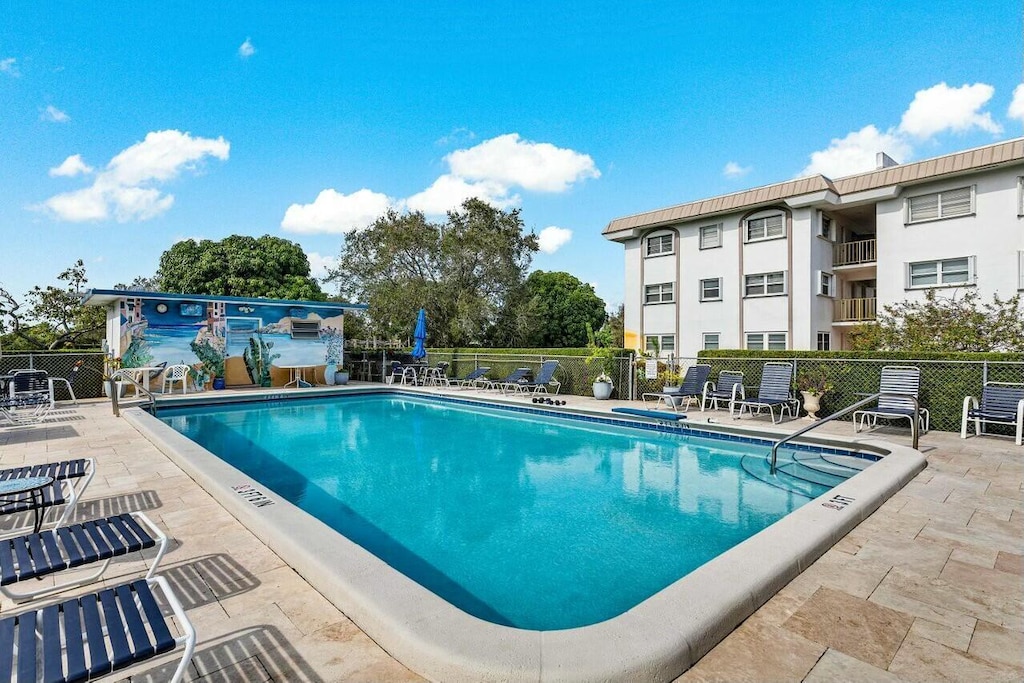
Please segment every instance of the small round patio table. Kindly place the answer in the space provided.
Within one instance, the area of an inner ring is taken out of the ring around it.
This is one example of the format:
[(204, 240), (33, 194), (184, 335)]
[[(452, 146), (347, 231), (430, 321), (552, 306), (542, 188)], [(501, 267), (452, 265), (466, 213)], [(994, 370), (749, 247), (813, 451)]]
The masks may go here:
[(43, 489), (54, 482), (54, 478), (50, 476), (35, 476), (33, 477), (17, 477), (0, 482), (0, 508), (9, 505), (30, 501), (35, 516), (34, 527), (34, 533), (40, 533), (44, 517), (43, 510)]

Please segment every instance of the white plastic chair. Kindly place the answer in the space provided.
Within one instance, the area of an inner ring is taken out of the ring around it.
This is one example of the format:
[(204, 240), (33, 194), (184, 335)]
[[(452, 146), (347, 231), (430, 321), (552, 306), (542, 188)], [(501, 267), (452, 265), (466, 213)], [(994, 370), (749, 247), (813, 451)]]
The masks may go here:
[[(164, 372), (162, 392), (167, 393), (174, 393), (174, 382), (181, 382), (182, 394), (187, 394), (187, 389), (190, 367), (185, 364), (178, 364), (167, 367)], [(170, 392), (167, 391), (168, 384), (170, 384)]]

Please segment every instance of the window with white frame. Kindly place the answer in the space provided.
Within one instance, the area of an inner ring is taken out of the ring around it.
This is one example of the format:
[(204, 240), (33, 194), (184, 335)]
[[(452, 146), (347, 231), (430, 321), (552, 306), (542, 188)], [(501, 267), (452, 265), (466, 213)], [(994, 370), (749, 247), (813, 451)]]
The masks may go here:
[(748, 332), (746, 335), (746, 348), (749, 350), (786, 350), (787, 346), (787, 333), (783, 332), (758, 332), (752, 333)]
[(704, 302), (709, 301), (720, 301), (722, 298), (721, 287), (722, 289), (722, 278), (700, 279), (700, 301)]
[(907, 289), (921, 288), (966, 285), (975, 283), (975, 256), (951, 259), (917, 262), (907, 264)]
[(786, 280), (785, 271), (766, 273), (749, 275), (745, 276), (744, 287), (744, 295), (747, 297), (756, 297), (786, 294)]
[(745, 221), (745, 241), (750, 242), (785, 237), (785, 226), (784, 215), (781, 213), (755, 218), (750, 218)]
[(703, 250), (720, 247), (722, 246), (722, 223), (699, 227), (699, 249)]
[(704, 350), (718, 350), (720, 347), (720, 333), (716, 332), (712, 333), (703, 333), (702, 338), (702, 345)]
[(648, 257), (653, 256), (658, 256), (672, 254), (674, 245), (673, 235), (670, 233), (646, 238), (647, 248), (646, 254)]
[(831, 351), (831, 332), (818, 332), (816, 341), (817, 343), (817, 351)]
[(912, 223), (968, 215), (974, 212), (974, 185), (950, 190), (911, 197), (907, 201), (907, 222)]
[(833, 223), (832, 218), (822, 212), (820, 215), (819, 236), (830, 241), (833, 239), (833, 235), (832, 231)]
[(645, 304), (673, 303), (674, 299), (674, 283), (659, 283), (645, 286), (645, 296), (644, 300)]
[(659, 355), (664, 354), (672, 354), (675, 350), (675, 335), (647, 335), (645, 338), (645, 344), (646, 352)]
[(818, 271), (818, 289), (817, 293), (822, 296), (831, 297), (835, 297), (835, 279), (833, 274), (823, 271)]

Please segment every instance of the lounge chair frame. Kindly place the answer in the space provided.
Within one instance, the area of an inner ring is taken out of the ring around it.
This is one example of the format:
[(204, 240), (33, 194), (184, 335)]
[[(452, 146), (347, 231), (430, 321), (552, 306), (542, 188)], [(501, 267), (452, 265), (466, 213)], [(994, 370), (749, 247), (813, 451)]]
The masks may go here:
[[(757, 398), (738, 400), (734, 404), (739, 406), (739, 412), (733, 419), (741, 419), (745, 408), (752, 416), (755, 407), (758, 413), (767, 407), (774, 425), (781, 423), (784, 414), (788, 412), (791, 418), (797, 417), (799, 409), (799, 400), (792, 395), (793, 364), (781, 362), (768, 362), (763, 365), (761, 384), (758, 388), (758, 394)], [(778, 420), (776, 419), (775, 408), (779, 408)]]
[(449, 380), (449, 386), (453, 385), (460, 389), (464, 389), (470, 387), (477, 387), (489, 381), (485, 374), (490, 371), (490, 366), (479, 366), (462, 378), (454, 378)]
[[(859, 432), (868, 427), (875, 428), (880, 418), (888, 421), (906, 419), (912, 423), (914, 419), (914, 405), (913, 400), (900, 398), (900, 394), (920, 400), (920, 369), (915, 366), (884, 366), (881, 371), (879, 386), (880, 397), (876, 409), (855, 411), (852, 416), (855, 432)], [(919, 430), (923, 433), (930, 430), (930, 412), (925, 408), (918, 407)]]
[(976, 436), (983, 435), (982, 424), (995, 424), (1015, 426), (1015, 442), (1017, 446), (1024, 445), (1024, 384), (1003, 382), (986, 382), (983, 387), (980, 405), (978, 398), (966, 395), (963, 405), (961, 428), (961, 438), (966, 439), (968, 435), (968, 424), (973, 422)]
[(723, 370), (719, 374), (717, 382), (709, 381), (705, 383), (701, 399), (701, 412), (705, 411), (709, 404), (713, 410), (719, 410), (719, 401), (728, 400), (729, 413), (732, 418), (737, 399), (742, 400), (746, 398), (743, 382), (744, 374), (738, 371)]
[[(42, 508), (64, 506), (58, 518), (50, 523), (44, 523), (46, 529), (56, 529), (66, 524), (73, 514), (81, 498), (95, 474), (95, 458), (84, 458), (11, 468), (0, 470), (0, 481), (19, 477), (50, 476), (54, 478), (53, 484), (44, 493)], [(22, 526), (0, 532), (0, 539), (23, 535), (26, 529)], [(0, 514), (16, 514), (36, 509), (32, 504), (26, 503), (8, 510)]]
[(687, 369), (678, 391), (646, 392), (641, 397), (646, 407), (648, 397), (656, 397), (655, 408), (664, 400), (666, 407), (678, 412), (681, 407), (668, 399), (686, 399), (682, 409), (687, 411), (692, 401), (700, 406), (703, 389), (710, 375), (711, 365), (697, 364)]
[(520, 382), (510, 383), (504, 383), (499, 387), (504, 394), (511, 390), (514, 393), (549, 393), (548, 386), (554, 386), (554, 395), (559, 393), (561, 384), (558, 380), (554, 379), (554, 374), (561, 365), (557, 360), (549, 360), (543, 362), (541, 367), (537, 375), (534, 379)]

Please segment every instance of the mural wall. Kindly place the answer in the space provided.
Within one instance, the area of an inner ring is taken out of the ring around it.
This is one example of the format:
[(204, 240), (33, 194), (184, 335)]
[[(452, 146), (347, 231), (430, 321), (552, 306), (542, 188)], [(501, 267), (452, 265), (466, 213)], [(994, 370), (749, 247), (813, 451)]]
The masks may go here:
[[(190, 302), (132, 297), (120, 300), (117, 305), (120, 319), (120, 339), (117, 347), (124, 367), (151, 367), (163, 363), (196, 366), (201, 363), (209, 376), (224, 376), (224, 365), (237, 376), (243, 362), (250, 381), (259, 385), (259, 360), (278, 367), (290, 365), (325, 365), (329, 350), (334, 357), (331, 362), (341, 363), (343, 309), (330, 305), (296, 307), (261, 305), (259, 301), (242, 302), (204, 301)], [(229, 383), (246, 383), (244, 379)]]

